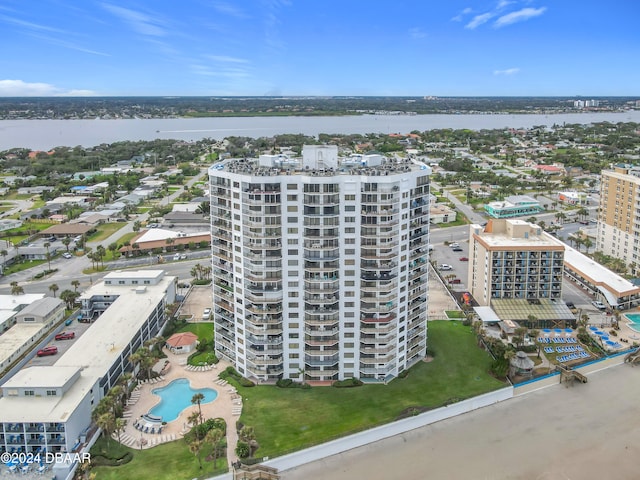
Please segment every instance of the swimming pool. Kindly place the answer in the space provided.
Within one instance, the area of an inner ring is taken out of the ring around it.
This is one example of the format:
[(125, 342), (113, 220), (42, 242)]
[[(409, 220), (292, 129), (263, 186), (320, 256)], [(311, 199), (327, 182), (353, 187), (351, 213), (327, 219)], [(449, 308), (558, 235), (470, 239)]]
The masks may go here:
[(161, 417), (164, 422), (170, 422), (176, 419), (183, 410), (192, 405), (191, 400), (194, 394), (201, 393), (205, 396), (201, 403), (202, 404), (210, 403), (217, 398), (217, 391), (210, 388), (195, 389), (191, 387), (188, 379), (178, 379), (173, 381), (164, 387), (153, 389), (152, 393), (158, 395), (162, 400), (150, 410), (148, 414)]
[(637, 332), (640, 332), (640, 314), (636, 313), (629, 313), (624, 316), (631, 322), (628, 326), (633, 330)]

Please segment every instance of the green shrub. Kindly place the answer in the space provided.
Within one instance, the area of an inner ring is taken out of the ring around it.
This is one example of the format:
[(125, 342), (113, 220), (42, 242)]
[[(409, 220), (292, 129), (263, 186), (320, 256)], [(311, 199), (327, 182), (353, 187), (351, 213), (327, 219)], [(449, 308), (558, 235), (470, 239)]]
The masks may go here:
[(241, 441), (238, 441), (235, 451), (235, 452), (238, 456), (239, 457), (243, 459), (247, 458), (250, 454), (250, 449), (249, 445), (245, 442)]
[(293, 380), (288, 378), (286, 379), (280, 379), (276, 382), (276, 386), (280, 387), (281, 388), (293, 388), (310, 389), (311, 387), (309, 384), (300, 382), (293, 381)]
[(358, 379), (354, 378), (346, 378), (348, 379), (333, 382), (332, 386), (336, 387), (337, 388), (346, 388), (362, 386), (363, 382)]
[(101, 455), (91, 455), (91, 462), (92, 466), (116, 466), (123, 465), (130, 462), (133, 458), (133, 453), (129, 451), (118, 457), (109, 457)]

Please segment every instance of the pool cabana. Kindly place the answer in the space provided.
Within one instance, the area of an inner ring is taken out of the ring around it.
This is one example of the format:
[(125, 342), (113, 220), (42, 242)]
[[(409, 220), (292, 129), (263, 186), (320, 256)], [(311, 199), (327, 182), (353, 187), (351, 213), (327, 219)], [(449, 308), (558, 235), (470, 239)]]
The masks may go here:
[(177, 354), (186, 354), (190, 353), (196, 349), (198, 344), (198, 336), (190, 332), (183, 332), (181, 333), (177, 333), (171, 336), (166, 342), (166, 346), (172, 353)]

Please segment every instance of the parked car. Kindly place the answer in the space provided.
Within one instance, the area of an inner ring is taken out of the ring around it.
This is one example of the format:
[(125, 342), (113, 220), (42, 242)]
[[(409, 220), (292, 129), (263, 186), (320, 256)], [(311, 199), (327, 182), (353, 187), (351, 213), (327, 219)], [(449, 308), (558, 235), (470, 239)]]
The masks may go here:
[(454, 247), (452, 250), (455, 252), (461, 252), (464, 250), (460, 247)]
[(180, 258), (180, 254), (176, 253), (173, 258), (174, 261), (180, 260), (181, 256)]
[(180, 259), (183, 260), (187, 259), (187, 255), (183, 253), (183, 254), (180, 255)]
[(58, 348), (55, 346), (48, 346), (37, 351), (37, 355), (38, 357), (54, 355), (58, 353)]
[(73, 322), (73, 318), (70, 318), (65, 321), (65, 326), (70, 326)]
[(211, 315), (211, 308), (205, 308), (203, 312), (203, 318), (205, 319), (209, 319)]
[(447, 264), (442, 264), (441, 266), (440, 264), (439, 270), (443, 271), (447, 271), (452, 270), (452, 266)]
[(460, 256), (459, 261), (464, 262), (465, 262), (469, 261), (468, 257), (461, 257)]
[(66, 340), (75, 338), (75, 332), (61, 332), (57, 334), (54, 336), (55, 340)]
[(458, 248), (460, 247), (459, 243), (455, 242), (454, 243), (450, 243), (449, 246), (449, 247), (454, 248)]
[(73, 258), (73, 255), (68, 252), (66, 252), (62, 254), (62, 257), (66, 259), (70, 259)]
[(449, 280), (449, 283), (452, 284), (459, 284), (461, 283), (461, 279), (457, 278), (456, 278)]
[(593, 301), (591, 302), (593, 306), (600, 310), (606, 310), (606, 308), (607, 308), (605, 304), (599, 301)]

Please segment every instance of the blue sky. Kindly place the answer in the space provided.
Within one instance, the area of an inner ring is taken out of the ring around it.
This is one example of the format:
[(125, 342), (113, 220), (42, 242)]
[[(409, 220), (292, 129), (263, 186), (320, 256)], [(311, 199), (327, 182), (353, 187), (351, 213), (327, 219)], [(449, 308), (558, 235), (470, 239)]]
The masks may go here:
[(0, 5), (0, 40), (3, 47), (0, 65), (0, 96), (131, 95), (378, 95), (494, 96), (527, 95), (571, 96), (640, 95), (640, 38), (637, 25), (640, 14), (640, 3), (635, 0), (499, 0), (490, 1), (422, 0), (107, 0), (1, 0)]

